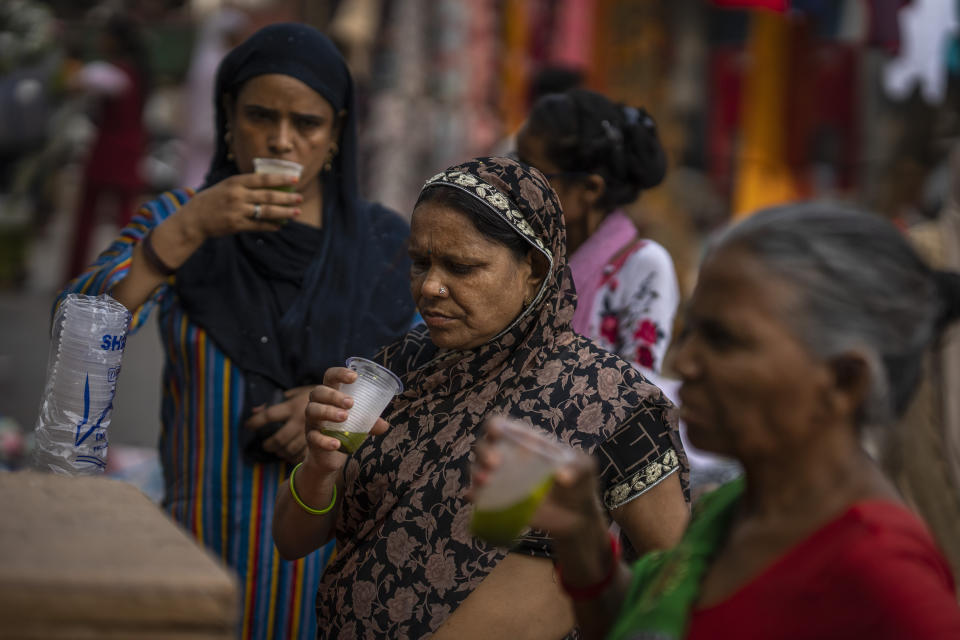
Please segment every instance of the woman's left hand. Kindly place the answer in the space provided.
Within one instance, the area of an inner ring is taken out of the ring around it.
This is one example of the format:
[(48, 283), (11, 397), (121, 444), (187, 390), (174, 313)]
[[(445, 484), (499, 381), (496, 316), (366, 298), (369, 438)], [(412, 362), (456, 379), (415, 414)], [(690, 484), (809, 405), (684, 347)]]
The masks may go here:
[(275, 433), (263, 442), (263, 448), (290, 463), (296, 463), (302, 460), (306, 450), (305, 427), (305, 409), (309, 401), (310, 392), (314, 386), (302, 386), (284, 392), (285, 401), (274, 405), (255, 407), (252, 416), (244, 424), (245, 428), (255, 430), (263, 427), (270, 423), (283, 422), (283, 426)]

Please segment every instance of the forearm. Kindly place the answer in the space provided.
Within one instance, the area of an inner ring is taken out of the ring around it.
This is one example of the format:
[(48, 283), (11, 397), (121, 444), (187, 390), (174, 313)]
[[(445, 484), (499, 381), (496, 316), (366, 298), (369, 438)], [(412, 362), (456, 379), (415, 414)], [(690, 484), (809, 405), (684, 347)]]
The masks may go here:
[(602, 519), (597, 518), (583, 534), (573, 538), (554, 540), (554, 549), (564, 586), (590, 590), (591, 586), (601, 584), (613, 572), (608, 585), (593, 597), (573, 600), (575, 615), (583, 637), (587, 639), (601, 639), (606, 637), (620, 611), (631, 581), (630, 570), (614, 556), (608, 529)]
[(610, 514), (626, 535), (636, 552), (641, 556), (650, 551), (662, 549), (670, 549), (678, 543), (682, 537), (689, 519), (689, 507), (684, 498), (678, 470), (654, 487), (624, 505), (613, 510)]
[[(152, 229), (150, 233), (150, 241), (157, 256), (166, 266), (175, 269), (180, 267), (203, 244), (203, 235), (190, 222), (189, 213), (181, 209)], [(147, 259), (144, 252), (143, 241), (136, 243), (132, 253), (130, 266), (126, 276), (112, 287), (110, 294), (130, 310), (134, 311), (150, 298), (156, 288), (165, 282), (166, 276), (155, 268)]]
[(273, 525), (273, 534), (275, 546), (282, 557), (288, 560), (294, 560), (305, 556), (327, 543), (333, 536), (335, 524), (342, 503), (341, 490), (337, 481), (338, 474), (319, 474), (311, 467), (305, 464), (299, 467), (293, 477), (297, 494), (305, 504), (315, 509), (322, 509), (334, 502), (333, 507), (327, 513), (320, 515), (308, 513), (294, 499), (289, 486), (290, 478), (281, 485), (277, 495)]

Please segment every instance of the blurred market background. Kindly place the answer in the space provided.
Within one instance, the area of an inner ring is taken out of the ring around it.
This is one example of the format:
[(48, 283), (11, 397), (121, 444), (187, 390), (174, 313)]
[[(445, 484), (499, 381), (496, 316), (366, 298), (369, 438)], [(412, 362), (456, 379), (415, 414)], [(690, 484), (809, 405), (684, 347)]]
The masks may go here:
[[(906, 228), (937, 215), (948, 187), (947, 155), (960, 130), (960, 49), (957, 0), (210, 0), (132, 0), (124, 2), (5, 0), (0, 5), (0, 450), (0, 466), (16, 467), (36, 417), (45, 374), (50, 308), (70, 254), (83, 161), (101, 125), (94, 100), (71, 89), (73, 75), (99, 55), (99, 36), (108, 17), (122, 14), (142, 30), (150, 79), (142, 118), (148, 144), (138, 167), (144, 201), (160, 191), (197, 182), (193, 145), (212, 144), (211, 93), (215, 62), (229, 45), (271, 21), (303, 21), (326, 31), (343, 49), (358, 83), (364, 195), (408, 214), (424, 179), (443, 167), (468, 157), (506, 151), (534, 95), (548, 89), (552, 80), (579, 76), (585, 86), (647, 110), (655, 117), (670, 158), (669, 178), (639, 201), (651, 223), (648, 232), (672, 253), (685, 295), (691, 289), (704, 236), (724, 222), (762, 206), (802, 198), (832, 198), (869, 208)], [(139, 471), (158, 435), (160, 348), (154, 325), (128, 342), (111, 428), (111, 458), (115, 469)], [(114, 216), (102, 211), (93, 227), (88, 259), (104, 248), (117, 231)]]

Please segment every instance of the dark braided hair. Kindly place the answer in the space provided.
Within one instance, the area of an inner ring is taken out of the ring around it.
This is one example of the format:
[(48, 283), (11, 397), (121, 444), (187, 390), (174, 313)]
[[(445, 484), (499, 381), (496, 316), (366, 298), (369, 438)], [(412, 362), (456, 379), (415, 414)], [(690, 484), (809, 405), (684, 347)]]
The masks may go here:
[(597, 93), (582, 89), (572, 89), (563, 93), (543, 96), (535, 103), (527, 120), (527, 132), (545, 141), (546, 152), (551, 162), (565, 172), (601, 175), (605, 179), (606, 189), (598, 204), (607, 212), (634, 201), (642, 191), (658, 185), (666, 174), (666, 155), (658, 137), (655, 122), (644, 109), (618, 104)]

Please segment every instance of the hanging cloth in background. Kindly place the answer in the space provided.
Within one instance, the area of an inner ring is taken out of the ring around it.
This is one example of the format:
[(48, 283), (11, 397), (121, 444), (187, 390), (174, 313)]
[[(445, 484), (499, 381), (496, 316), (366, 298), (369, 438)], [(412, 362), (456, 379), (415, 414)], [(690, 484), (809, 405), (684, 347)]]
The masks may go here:
[(527, 95), (528, 65), (527, 56), (529, 35), (528, 6), (524, 0), (505, 0), (502, 52), (501, 109), (506, 131), (515, 131), (526, 117), (527, 105)]
[(563, 0), (557, 10), (556, 35), (553, 41), (551, 51), (551, 63), (579, 69), (589, 69), (593, 61), (593, 43), (596, 0)]
[(469, 6), (466, 28), (467, 55), (456, 56), (462, 68), (460, 82), (465, 85), (461, 104), (465, 120), (465, 146), (460, 157), (474, 157), (486, 155), (503, 133), (503, 128), (497, 106), (498, 83), (497, 64), (499, 53), (499, 21), (498, 0), (473, 0)]
[(373, 49), (381, 16), (380, 0), (344, 0), (339, 5), (328, 29), (328, 33), (342, 48), (355, 80), (358, 84), (367, 81), (372, 70), (373, 58)]
[(785, 12), (790, 6), (790, 0), (712, 0), (712, 3), (718, 7), (732, 9), (765, 9), (780, 12)]
[(899, 20), (899, 11), (913, 0), (863, 0), (867, 6), (869, 15), (868, 20), (866, 43), (871, 46), (880, 48), (891, 54), (897, 54), (901, 46), (901, 36)]
[(903, 44), (899, 57), (889, 62), (884, 69), (883, 84), (886, 94), (895, 100), (903, 100), (909, 97), (918, 84), (925, 102), (932, 105), (940, 105), (945, 98), (947, 85), (949, 45), (958, 28), (957, 7), (955, 2), (944, 0), (916, 0), (899, 11), (900, 34)]
[(426, 0), (397, 0), (390, 3), (383, 24), (385, 28), (380, 39), (382, 46), (376, 66), (384, 69), (374, 75), (365, 130), (361, 142), (364, 146), (365, 168), (363, 173), (366, 178), (365, 195), (409, 216), (424, 175), (431, 175), (425, 161), (429, 153), (427, 145), (432, 138), (431, 126), (433, 113), (428, 80), (432, 67), (428, 49), (427, 25), (433, 3)]
[(709, 175), (716, 191), (726, 200), (733, 190), (732, 180), (734, 172), (735, 152), (738, 126), (740, 121), (741, 101), (744, 67), (744, 51), (736, 45), (725, 44), (720, 46), (714, 46), (709, 54), (708, 69), (709, 86), (708, 91), (710, 108), (706, 112), (707, 124), (706, 156)]
[(504, 14), (499, 0), (472, 0), (468, 4), (457, 0), (391, 0), (383, 3), (384, 10), (375, 44), (373, 71), (367, 86), (368, 109), (362, 143), (364, 194), (409, 216), (424, 178), (467, 157), (485, 155), (503, 132), (501, 112), (502, 36), (501, 30)]
[(792, 33), (788, 18), (777, 13), (758, 11), (752, 13), (748, 46), (749, 70), (744, 80), (741, 113), (742, 144), (738, 153), (732, 210), (734, 217), (743, 217), (761, 208), (783, 203), (799, 196), (798, 187), (787, 160), (787, 119), (789, 79), (784, 70), (788, 67)]
[(466, 40), (471, 16), (470, 6), (458, 0), (434, 0), (429, 28), (437, 31), (438, 35), (432, 43), (432, 63), (430, 88), (433, 93), (434, 119), (430, 151), (424, 175), (431, 175), (438, 169), (462, 161), (467, 135), (465, 104), (467, 85), (463, 78), (469, 78), (470, 70), (464, 66), (464, 60), (476, 64), (470, 57), (463, 55), (463, 45)]

